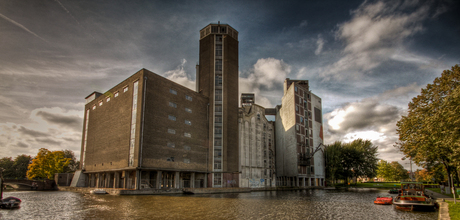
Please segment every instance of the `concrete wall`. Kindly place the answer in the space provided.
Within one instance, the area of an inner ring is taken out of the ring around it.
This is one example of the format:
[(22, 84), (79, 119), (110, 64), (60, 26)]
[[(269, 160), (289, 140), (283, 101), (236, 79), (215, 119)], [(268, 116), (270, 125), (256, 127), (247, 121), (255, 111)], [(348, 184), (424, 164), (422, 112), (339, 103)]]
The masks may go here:
[[(312, 101), (311, 101), (313, 108), (312, 107), (313, 119), (313, 139), (314, 149), (315, 149), (321, 144), (323, 144), (322, 117), (322, 107), (321, 98), (312, 93)], [(324, 147), (322, 146), (323, 151), (318, 151), (314, 156), (314, 160), (315, 178), (325, 178), (325, 170), (324, 151)], [(320, 110), (318, 118), (319, 117), (321, 118), (320, 122), (315, 121), (316, 115), (314, 108), (316, 108)]]

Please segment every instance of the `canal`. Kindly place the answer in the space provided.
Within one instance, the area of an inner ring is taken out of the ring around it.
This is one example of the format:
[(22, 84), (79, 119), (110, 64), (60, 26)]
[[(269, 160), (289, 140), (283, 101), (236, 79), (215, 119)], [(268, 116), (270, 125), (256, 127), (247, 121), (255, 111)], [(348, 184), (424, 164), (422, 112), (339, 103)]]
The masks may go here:
[(386, 190), (359, 189), (341, 190), (330, 190), (312, 189), (310, 190), (288, 191), (269, 191), (234, 194), (169, 195), (145, 196), (128, 196), (96, 195), (62, 191), (12, 191), (4, 193), (4, 197), (13, 196), (22, 199), (21, 208), (16, 210), (0, 210), (0, 219), (312, 219), (316, 220), (323, 219), (437, 219), (437, 212), (408, 212), (397, 210), (391, 206), (374, 205), (373, 200), (378, 196), (384, 196), (388, 195)]

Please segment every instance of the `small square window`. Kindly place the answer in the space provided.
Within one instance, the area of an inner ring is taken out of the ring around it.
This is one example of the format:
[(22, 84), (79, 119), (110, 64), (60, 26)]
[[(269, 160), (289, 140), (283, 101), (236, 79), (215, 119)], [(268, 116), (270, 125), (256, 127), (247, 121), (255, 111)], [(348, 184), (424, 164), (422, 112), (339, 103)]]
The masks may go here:
[(172, 89), (169, 90), (171, 94), (177, 95), (177, 91)]
[(189, 113), (192, 113), (192, 109), (188, 108), (185, 108), (185, 111)]
[(168, 129), (168, 133), (175, 134), (177, 132), (173, 129)]
[(190, 159), (186, 158), (184, 158), (184, 163), (190, 163)]
[(169, 106), (172, 107), (177, 108), (177, 104), (172, 102), (169, 102)]
[(116, 92), (114, 95), (114, 97), (118, 97), (119, 93), (120, 92)]
[(106, 102), (108, 102), (112, 99), (109, 97), (108, 97), (106, 98)]
[(173, 121), (176, 121), (176, 117), (171, 115), (168, 115), (168, 118)]
[(102, 106), (103, 105), (103, 101), (100, 101), (99, 104), (99, 106)]
[(191, 121), (187, 120), (185, 120), (185, 124), (187, 125), (191, 125)]
[(187, 100), (192, 101), (192, 97), (187, 95), (185, 96)]
[(187, 137), (191, 138), (191, 134), (186, 132), (185, 131), (184, 136)]
[(167, 144), (168, 147), (175, 148), (175, 143), (169, 142)]
[(184, 149), (189, 151), (190, 149), (191, 151), (191, 147), (187, 145), (186, 146), (185, 144)]
[(123, 88), (123, 92), (127, 92), (128, 90), (128, 86), (127, 86)]

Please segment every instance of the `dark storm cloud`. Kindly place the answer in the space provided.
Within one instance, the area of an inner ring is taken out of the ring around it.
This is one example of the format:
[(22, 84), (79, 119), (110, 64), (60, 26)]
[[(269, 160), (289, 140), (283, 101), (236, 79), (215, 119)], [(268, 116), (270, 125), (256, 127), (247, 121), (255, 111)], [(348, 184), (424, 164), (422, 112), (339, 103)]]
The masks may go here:
[(367, 129), (376, 128), (394, 121), (399, 118), (401, 112), (397, 107), (383, 104), (379, 103), (375, 100), (368, 100), (361, 102), (357, 103), (353, 103), (343, 107), (348, 113), (343, 117), (344, 121), (340, 123), (340, 131), (343, 132), (353, 131)]
[(47, 133), (33, 130), (27, 128), (23, 126), (20, 126), (20, 128), (18, 130), (21, 134), (30, 136), (35, 137), (46, 137), (51, 136)]
[(62, 144), (60, 143), (62, 142), (54, 140), (50, 138), (36, 138), (35, 140), (36, 142), (48, 145), (54, 145), (58, 146)]
[(22, 142), (18, 142), (16, 145), (18, 147), (23, 148), (27, 148), (30, 147), (26, 144)]
[(77, 130), (79, 130), (82, 124), (82, 120), (80, 117), (71, 115), (67, 115), (55, 114), (49, 112), (43, 111), (39, 111), (35, 113), (37, 114), (36, 115), (42, 118), (49, 123), (59, 125), (73, 128)]

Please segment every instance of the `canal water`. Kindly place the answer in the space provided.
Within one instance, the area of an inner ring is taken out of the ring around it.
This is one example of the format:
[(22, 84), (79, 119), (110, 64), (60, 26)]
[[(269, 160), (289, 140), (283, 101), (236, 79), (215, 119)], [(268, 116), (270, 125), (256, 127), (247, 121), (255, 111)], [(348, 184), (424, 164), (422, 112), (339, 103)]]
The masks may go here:
[(21, 209), (13, 210), (0, 210), (0, 219), (312, 219), (316, 220), (327, 219), (437, 219), (437, 212), (409, 212), (397, 210), (392, 206), (373, 205), (373, 200), (378, 196), (388, 196), (387, 190), (358, 189), (344, 190), (330, 190), (312, 189), (310, 190), (286, 191), (268, 191), (234, 194), (169, 195), (131, 196), (96, 195), (62, 191), (29, 191), (5, 192), (4, 197), (13, 196), (22, 199)]

